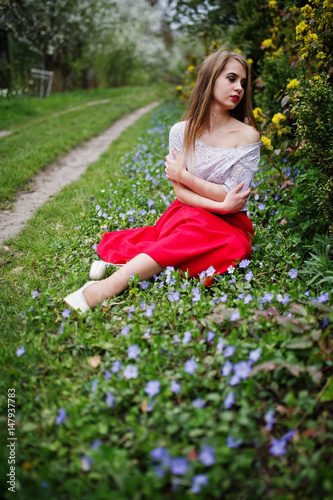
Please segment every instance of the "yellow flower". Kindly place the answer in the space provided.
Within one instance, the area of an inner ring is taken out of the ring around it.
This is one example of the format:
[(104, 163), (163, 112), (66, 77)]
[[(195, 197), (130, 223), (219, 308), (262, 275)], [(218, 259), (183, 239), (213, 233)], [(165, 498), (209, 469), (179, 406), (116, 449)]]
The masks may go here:
[(240, 54), (242, 54), (242, 50), (238, 48), (234, 48), (233, 51), (234, 52)]
[(272, 121), (277, 128), (281, 128), (282, 124), (282, 122), (286, 120), (286, 116), (281, 113), (277, 113), (273, 116)]
[(261, 45), (265, 48), (267, 49), (269, 48), (276, 49), (276, 46), (274, 44), (272, 39), (265, 39), (262, 43)]
[(273, 9), (277, 8), (277, 4), (276, 0), (270, 0), (268, 4), (268, 7)]
[(313, 80), (318, 81), (322, 81), (322, 80), (321, 76), (317, 75), (314, 75), (313, 78)]
[(290, 13), (293, 15), (295, 15), (297, 13), (298, 9), (296, 6), (293, 6), (289, 8)]
[(175, 88), (179, 91), (181, 91), (183, 88), (183, 86), (179, 85)]
[(248, 60), (247, 58), (247, 62), (249, 65), (251, 67), (253, 63), (253, 61), (250, 57)]
[(190, 72), (192, 71), (195, 70), (195, 66), (191, 65), (186, 69)]
[(326, 57), (326, 56), (323, 52), (319, 52), (316, 56), (317, 59), (325, 59)]
[(297, 79), (292, 79), (294, 80), (291, 80), (288, 84), (286, 88), (288, 89), (295, 90), (299, 88), (299, 83)]
[(306, 59), (308, 56), (308, 52), (306, 51), (302, 53), (302, 59)]
[(261, 140), (264, 147), (265, 148), (269, 150), (273, 150), (273, 146), (271, 144), (271, 140), (265, 136), (261, 136)]
[(313, 18), (315, 14), (314, 9), (308, 4), (301, 8), (301, 11), (304, 16), (309, 16), (307, 17)]
[(259, 119), (262, 116), (263, 112), (261, 108), (258, 107), (253, 110), (254, 117), (255, 119)]

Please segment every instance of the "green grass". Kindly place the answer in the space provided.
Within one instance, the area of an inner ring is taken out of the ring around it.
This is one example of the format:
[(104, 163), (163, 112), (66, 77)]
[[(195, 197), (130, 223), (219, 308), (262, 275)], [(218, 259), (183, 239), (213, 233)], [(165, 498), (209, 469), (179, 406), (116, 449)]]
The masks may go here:
[[(91, 261), (96, 258), (95, 247), (106, 228), (113, 230), (153, 224), (174, 196), (170, 184), (164, 179), (163, 168), (170, 125), (179, 119), (180, 113), (169, 104), (142, 119), (125, 132), (84, 176), (41, 208), (18, 237), (10, 241), (7, 250), (1, 250), (2, 268), (1, 322), (3, 326), (0, 360), (3, 373), (1, 380), (3, 436), (7, 436), (6, 420), (8, 387), (16, 389), (16, 460), (17, 498), (122, 500), (199, 498), (203, 499), (330, 499), (332, 488), (333, 393), (332, 388), (332, 329), (333, 319), (332, 292), (328, 283), (311, 283), (311, 262), (307, 261), (307, 274), (292, 278), (291, 268), (302, 271), (305, 239), (296, 226), (282, 223), (290, 191), (279, 189), (281, 177), (263, 158), (262, 169), (257, 175), (259, 200), (251, 200), (250, 209), (256, 233), (251, 263), (215, 281), (211, 288), (174, 272), (149, 281), (147, 290), (136, 278), (122, 295), (84, 316), (66, 310), (61, 297), (85, 283)], [(228, 359), (234, 367), (241, 361), (247, 362), (254, 351), (258, 354), (251, 375), (230, 386), (232, 375), (222, 375), (221, 371)], [(162, 466), (165, 475), (160, 478), (160, 461), (152, 462), (151, 451), (162, 447), (165, 454), (188, 461), (185, 474), (171, 474), (169, 465)], [(206, 474), (208, 483), (199, 494), (190, 493), (194, 476)], [(151, 398), (145, 390), (147, 382), (160, 381), (160, 391)], [(210, 446), (214, 454), (210, 465), (204, 465), (201, 454), (204, 446)], [(129, 363), (138, 367), (138, 377), (126, 379), (124, 369)], [(8, 473), (7, 450), (2, 446), (1, 477)], [(287, 433), (280, 455), (271, 454), (275, 439), (282, 440)], [(128, 358), (128, 348), (136, 343), (141, 352), (136, 359)], [(185, 363), (192, 358), (198, 365), (193, 374), (185, 373)], [(233, 391), (236, 402), (227, 409), (225, 399)], [(66, 419), (56, 424), (60, 408), (66, 410)], [(275, 422), (267, 429), (268, 411), (273, 411)], [(171, 381), (181, 384), (179, 394), (171, 391)], [(193, 301), (193, 288), (198, 288), (201, 300)], [(115, 360), (122, 362), (119, 372), (113, 373)], [(241, 442), (237, 448), (230, 446), (230, 437)], [(179, 300), (170, 300), (170, 292), (179, 292)], [(23, 345), (26, 353), (18, 357), (15, 351)], [(234, 354), (227, 356), (226, 348), (235, 346)], [(192, 335), (190, 342), (182, 342), (189, 330)], [(202, 408), (192, 402), (199, 398), (205, 404)], [(155, 213), (149, 209), (148, 200), (153, 200)]]
[[(100, 133), (125, 114), (130, 112), (155, 100), (164, 99), (165, 86), (148, 86), (146, 87), (127, 87), (120, 89), (111, 89), (102, 91), (76, 92), (51, 96), (47, 99), (13, 99), (8, 102), (3, 99), (0, 103), (0, 129), (10, 128), (13, 132), (8, 136), (0, 138), (0, 155), (2, 159), (0, 166), (0, 175), (2, 180), (0, 190), (0, 202), (5, 206), (15, 199), (16, 191), (25, 187), (35, 173), (42, 169), (61, 155), (65, 154), (86, 140)], [(57, 114), (69, 108), (79, 106), (93, 100), (107, 99), (111, 102), (93, 106), (85, 106), (81, 109), (56, 116)]]

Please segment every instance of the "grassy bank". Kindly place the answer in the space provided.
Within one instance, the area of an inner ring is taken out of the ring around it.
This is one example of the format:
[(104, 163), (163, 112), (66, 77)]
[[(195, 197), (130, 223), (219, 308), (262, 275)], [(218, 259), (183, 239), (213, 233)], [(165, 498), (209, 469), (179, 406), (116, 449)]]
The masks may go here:
[[(282, 177), (264, 160), (255, 180), (258, 193), (251, 201), (250, 210), (256, 233), (252, 258), (217, 278), (209, 289), (200, 280), (181, 278), (171, 269), (145, 284), (134, 279), (122, 295), (82, 317), (66, 308), (61, 297), (85, 283), (102, 232), (153, 224), (175, 197), (163, 174), (169, 126), (179, 119), (179, 111), (169, 106), (154, 112), (152, 123), (145, 116), (122, 135), (80, 181), (67, 188), (39, 211), (26, 228), (1, 254), (3, 288), (1, 314), (4, 329), (1, 350), (3, 416), (7, 411), (7, 389), (16, 389), (16, 495), (21, 500), (36, 498), (106, 499), (119, 500), (200, 498), (205, 499), (330, 499), (332, 484), (332, 331), (333, 313), (331, 284), (318, 282), (304, 247), (305, 236), (283, 219), (290, 191), (288, 185), (282, 189)], [(8, 471), (6, 447), (2, 447), (2, 478)], [(297, 175), (292, 169), (284, 174), (290, 179)]]
[[(1, 158), (0, 175), (2, 180), (0, 190), (0, 203), (5, 207), (14, 199), (17, 189), (28, 188), (27, 184), (34, 174), (61, 155), (65, 154), (84, 141), (102, 132), (123, 115), (151, 102), (165, 97), (166, 88), (162, 86), (148, 86), (146, 87), (130, 87), (90, 91), (79, 91), (71, 93), (55, 94), (46, 99), (24, 98), (13, 99), (8, 102), (3, 98), (0, 102), (0, 130), (11, 129), (13, 134), (0, 139), (0, 154)], [(110, 101), (99, 104), (86, 106), (87, 103), (106, 99)], [(70, 111), (71, 108), (76, 108), (82, 106), (82, 108)]]

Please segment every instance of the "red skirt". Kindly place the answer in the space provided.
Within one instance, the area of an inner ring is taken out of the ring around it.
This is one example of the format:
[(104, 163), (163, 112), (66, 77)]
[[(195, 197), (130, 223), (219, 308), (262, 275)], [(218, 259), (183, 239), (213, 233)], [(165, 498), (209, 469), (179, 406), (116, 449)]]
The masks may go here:
[(140, 253), (147, 254), (164, 268), (171, 266), (189, 272), (190, 277), (194, 277), (211, 266), (220, 274), (224, 273), (230, 265), (236, 265), (237, 261), (250, 257), (252, 238), (254, 234), (252, 223), (245, 212), (240, 212), (233, 214), (215, 214), (203, 209), (182, 204), (176, 199), (166, 211), (158, 220), (155, 226), (144, 227), (105, 233), (97, 248), (98, 253), (103, 261), (115, 263), (125, 263)]

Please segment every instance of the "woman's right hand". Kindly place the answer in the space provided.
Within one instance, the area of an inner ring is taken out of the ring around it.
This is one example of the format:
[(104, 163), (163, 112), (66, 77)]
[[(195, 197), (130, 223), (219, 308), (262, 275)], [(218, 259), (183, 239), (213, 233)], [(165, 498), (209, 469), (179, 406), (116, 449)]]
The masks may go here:
[(238, 192), (243, 188), (243, 182), (241, 182), (227, 194), (224, 200), (221, 204), (221, 213), (235, 213), (241, 211), (243, 208), (251, 191), (250, 186), (242, 193)]

